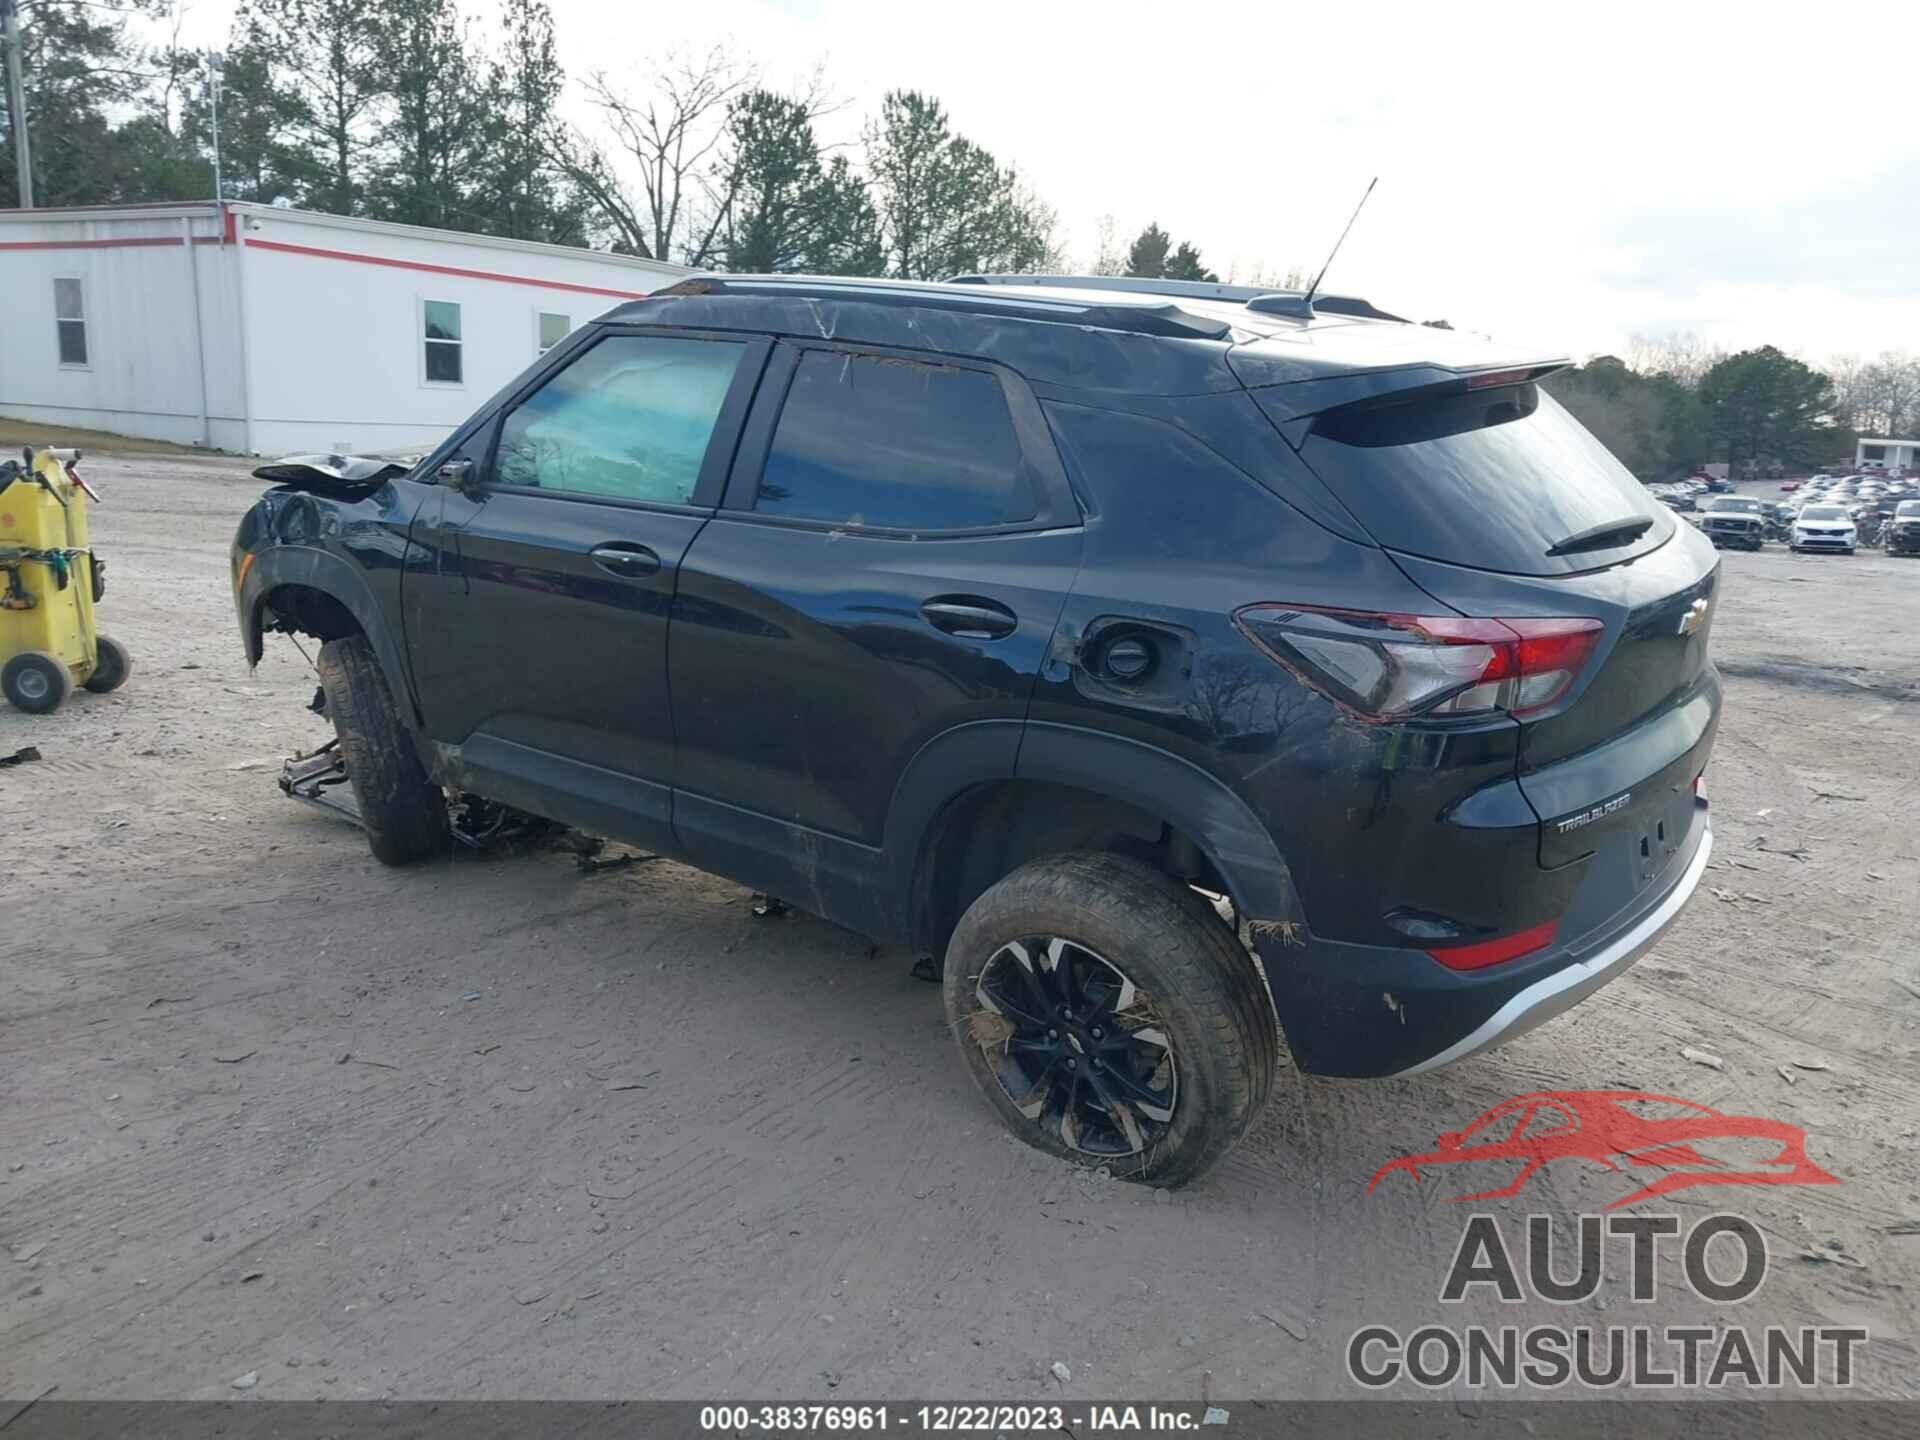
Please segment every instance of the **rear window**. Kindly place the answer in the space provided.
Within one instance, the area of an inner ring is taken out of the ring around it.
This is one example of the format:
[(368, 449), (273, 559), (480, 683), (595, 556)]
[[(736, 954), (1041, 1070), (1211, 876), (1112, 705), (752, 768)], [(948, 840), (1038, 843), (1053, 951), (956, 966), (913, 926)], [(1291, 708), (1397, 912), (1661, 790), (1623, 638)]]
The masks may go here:
[[(1530, 384), (1331, 410), (1317, 421), (1301, 453), (1382, 546), (1414, 555), (1504, 573), (1548, 575), (1592, 569), (1645, 553), (1670, 537), (1674, 521), (1612, 454), (1553, 399)], [(1557, 556), (1547, 553), (1574, 537), (1635, 518), (1653, 522), (1634, 538)]]

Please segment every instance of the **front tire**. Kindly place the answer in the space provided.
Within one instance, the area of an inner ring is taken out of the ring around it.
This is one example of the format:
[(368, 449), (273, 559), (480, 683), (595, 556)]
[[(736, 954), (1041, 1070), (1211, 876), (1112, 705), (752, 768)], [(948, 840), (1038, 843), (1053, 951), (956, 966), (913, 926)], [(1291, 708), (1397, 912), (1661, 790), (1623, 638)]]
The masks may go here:
[(947, 949), (944, 977), (945, 1012), (971, 1076), (1013, 1133), (1030, 1146), (1080, 1165), (1104, 1165), (1117, 1177), (1173, 1187), (1203, 1174), (1244, 1134), (1271, 1091), (1279, 1037), (1263, 979), (1231, 929), (1183, 882), (1139, 862), (1103, 853), (1075, 853), (1034, 860), (987, 889), (964, 914)]
[(57, 656), (47, 652), (23, 651), (9, 659), (0, 670), (0, 690), (15, 707), (29, 714), (46, 714), (56, 710), (71, 694), (73, 683), (71, 671)]
[(399, 866), (448, 852), (450, 841), (445, 794), (427, 775), (408, 731), (401, 721), (373, 649), (362, 635), (325, 642), (319, 650), (318, 667), (328, 713), (333, 719), (373, 855), (384, 864)]

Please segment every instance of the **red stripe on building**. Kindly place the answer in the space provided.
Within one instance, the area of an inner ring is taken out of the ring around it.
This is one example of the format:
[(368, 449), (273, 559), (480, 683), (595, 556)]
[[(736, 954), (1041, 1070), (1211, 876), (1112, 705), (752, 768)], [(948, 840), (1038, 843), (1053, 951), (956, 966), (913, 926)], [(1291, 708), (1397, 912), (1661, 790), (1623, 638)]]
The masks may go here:
[(183, 239), (178, 236), (134, 237), (114, 239), (49, 241), (0, 241), (0, 250), (51, 250), (162, 247), (183, 245)]
[(249, 238), (244, 243), (249, 248), (273, 251), (458, 277), (624, 299), (645, 299), (647, 292), (629, 291), (413, 261)]

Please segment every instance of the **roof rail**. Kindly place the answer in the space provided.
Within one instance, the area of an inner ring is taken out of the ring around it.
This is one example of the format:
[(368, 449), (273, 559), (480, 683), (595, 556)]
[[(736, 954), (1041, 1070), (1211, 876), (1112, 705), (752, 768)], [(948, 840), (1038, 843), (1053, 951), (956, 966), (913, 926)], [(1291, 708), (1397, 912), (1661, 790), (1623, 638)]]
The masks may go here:
[(1230, 324), (1214, 315), (1202, 315), (1181, 308), (1168, 296), (1151, 291), (1110, 303), (1064, 294), (1011, 295), (942, 283), (793, 275), (755, 275), (700, 273), (653, 293), (654, 300), (679, 296), (728, 294), (921, 306), (1078, 324), (1098, 328), (1185, 339), (1224, 339), (1232, 332)]
[(955, 276), (947, 283), (1004, 286), (1022, 285), (1105, 290), (1198, 299), (1216, 299), (1243, 302), (1271, 292), (1262, 288), (1211, 282), (1101, 275), (978, 273)]
[(967, 274), (952, 277), (948, 283), (996, 286), (1035, 286), (1108, 290), (1191, 299), (1210, 299), (1242, 303), (1255, 312), (1310, 318), (1315, 311), (1408, 323), (1404, 318), (1379, 309), (1361, 297), (1318, 293), (1308, 302), (1305, 292), (1211, 282), (1099, 275)]

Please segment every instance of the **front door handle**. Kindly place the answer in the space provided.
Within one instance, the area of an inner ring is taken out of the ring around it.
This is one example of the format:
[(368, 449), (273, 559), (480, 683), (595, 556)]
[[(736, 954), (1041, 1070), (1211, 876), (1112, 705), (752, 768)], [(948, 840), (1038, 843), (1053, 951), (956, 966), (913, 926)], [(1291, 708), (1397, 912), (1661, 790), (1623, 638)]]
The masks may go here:
[(644, 546), (616, 543), (597, 547), (590, 552), (591, 558), (601, 568), (621, 578), (642, 578), (656, 574), (662, 568), (658, 554)]
[(1017, 628), (1017, 619), (1011, 610), (995, 601), (975, 596), (951, 595), (931, 598), (921, 605), (920, 612), (927, 621), (936, 628), (960, 638), (992, 640), (1011, 635)]

